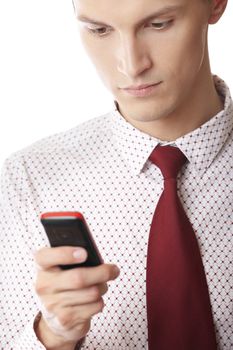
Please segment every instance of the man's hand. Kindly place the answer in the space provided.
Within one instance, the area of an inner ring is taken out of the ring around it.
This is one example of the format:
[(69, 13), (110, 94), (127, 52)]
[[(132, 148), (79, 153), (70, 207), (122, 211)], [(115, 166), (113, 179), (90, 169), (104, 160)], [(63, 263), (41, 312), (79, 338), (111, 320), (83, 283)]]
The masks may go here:
[(42, 317), (36, 330), (37, 335), (39, 339), (47, 349), (73, 349), (76, 343), (87, 334), (89, 330), (92, 316), (102, 311), (104, 306), (103, 298), (101, 297), (108, 291), (107, 282), (118, 277), (119, 273), (119, 269), (115, 265), (107, 264), (103, 264), (96, 267), (83, 267), (66, 270), (61, 270), (58, 265), (72, 264), (84, 262), (87, 257), (87, 253), (84, 248), (74, 247), (58, 247), (54, 248), (44, 248), (38, 251), (35, 255), (35, 260), (38, 267), (38, 272), (35, 284), (35, 288), (43, 306), (42, 313)]

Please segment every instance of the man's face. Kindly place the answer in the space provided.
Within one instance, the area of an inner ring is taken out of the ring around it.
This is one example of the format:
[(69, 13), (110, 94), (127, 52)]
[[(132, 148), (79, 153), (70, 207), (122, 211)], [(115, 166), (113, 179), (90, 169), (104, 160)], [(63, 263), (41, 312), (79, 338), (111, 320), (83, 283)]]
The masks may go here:
[[(125, 117), (144, 122), (157, 120), (175, 115), (181, 111), (185, 104), (191, 101), (191, 97), (204, 81), (209, 68), (208, 63), (207, 37), (208, 21), (210, 13), (210, 2), (202, 0), (85, 0), (75, 0), (76, 12), (81, 24), (80, 32), (83, 43), (100, 76), (107, 88), (111, 91), (119, 105), (120, 110)], [(152, 87), (137, 89), (143, 85), (153, 85)]]

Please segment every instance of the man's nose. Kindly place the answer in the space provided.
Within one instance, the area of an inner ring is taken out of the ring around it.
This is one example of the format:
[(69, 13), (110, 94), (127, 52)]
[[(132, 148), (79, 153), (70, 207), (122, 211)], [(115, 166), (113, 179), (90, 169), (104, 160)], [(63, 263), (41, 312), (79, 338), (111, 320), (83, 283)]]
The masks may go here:
[(117, 67), (118, 71), (130, 78), (135, 78), (142, 74), (145, 71), (151, 68), (152, 62), (147, 49), (145, 45), (143, 45), (136, 37), (132, 37), (127, 39), (122, 39), (119, 48), (117, 55), (118, 65)]

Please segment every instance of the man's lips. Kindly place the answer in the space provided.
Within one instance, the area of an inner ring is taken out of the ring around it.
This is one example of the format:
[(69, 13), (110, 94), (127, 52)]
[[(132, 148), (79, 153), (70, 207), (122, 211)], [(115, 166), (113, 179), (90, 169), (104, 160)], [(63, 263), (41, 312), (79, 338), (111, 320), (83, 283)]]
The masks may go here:
[(148, 84), (136, 85), (128, 86), (128, 87), (121, 89), (126, 93), (134, 97), (147, 97), (151, 95), (156, 92), (158, 85), (159, 85), (162, 83), (160, 82), (156, 83)]
[(134, 91), (145, 89), (152, 86), (159, 84), (160, 83), (150, 83), (148, 84), (137, 85), (129, 86), (122, 89), (125, 90), (136, 90)]

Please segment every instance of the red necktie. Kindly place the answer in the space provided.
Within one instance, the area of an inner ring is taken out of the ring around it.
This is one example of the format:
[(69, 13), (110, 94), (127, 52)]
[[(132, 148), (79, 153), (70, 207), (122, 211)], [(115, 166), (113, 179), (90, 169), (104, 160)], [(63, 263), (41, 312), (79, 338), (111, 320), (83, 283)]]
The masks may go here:
[(164, 178), (164, 190), (160, 198), (153, 217), (148, 244), (147, 269), (147, 306), (149, 350), (216, 350), (217, 347), (207, 283), (196, 236), (186, 215), (177, 193), (176, 177), (181, 168), (187, 160), (183, 153), (176, 147), (166, 146), (157, 146), (150, 156), (150, 161), (160, 168)]

